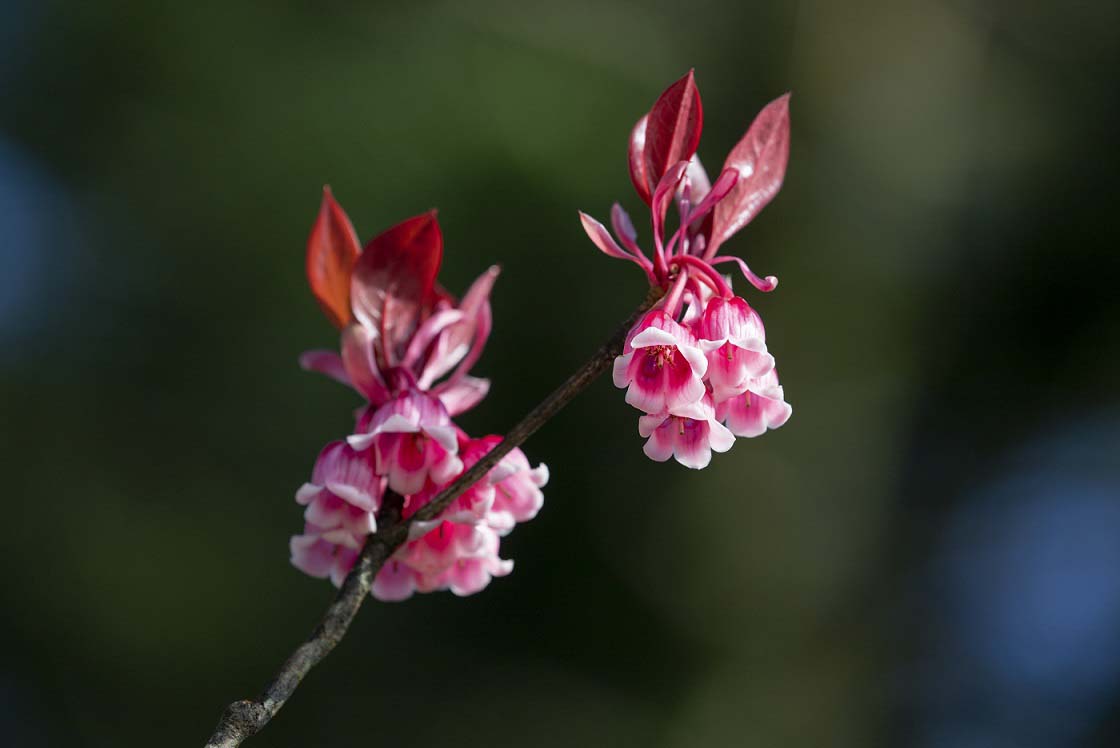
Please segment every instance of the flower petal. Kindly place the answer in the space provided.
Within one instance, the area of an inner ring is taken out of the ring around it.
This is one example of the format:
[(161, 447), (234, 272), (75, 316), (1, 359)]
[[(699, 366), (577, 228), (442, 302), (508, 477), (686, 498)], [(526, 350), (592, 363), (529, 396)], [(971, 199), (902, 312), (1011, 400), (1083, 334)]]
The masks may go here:
[(317, 372), (325, 375), (336, 381), (348, 386), (353, 386), (347, 373), (340, 355), (334, 351), (322, 350), (309, 350), (299, 356), (299, 366), (304, 370)]
[(631, 360), (635, 354), (633, 353), (628, 353), (623, 355), (617, 356), (614, 360), (612, 375), (614, 385), (618, 388), (626, 388), (630, 380), (628, 371)]
[(581, 223), (588, 236), (597, 247), (607, 256), (636, 262), (636, 258), (630, 253), (620, 247), (603, 224), (585, 213), (579, 211)]
[(360, 324), (352, 324), (344, 328), (341, 339), (341, 359), (352, 386), (372, 403), (378, 405), (388, 399), (388, 392), (374, 357), (374, 348), (377, 332)]
[(490, 387), (490, 380), (476, 377), (465, 376), (459, 381), (442, 386), (438, 386), (432, 390), (432, 394), (436, 395), (445, 406), (450, 416), (456, 416), (474, 407), (487, 395)]

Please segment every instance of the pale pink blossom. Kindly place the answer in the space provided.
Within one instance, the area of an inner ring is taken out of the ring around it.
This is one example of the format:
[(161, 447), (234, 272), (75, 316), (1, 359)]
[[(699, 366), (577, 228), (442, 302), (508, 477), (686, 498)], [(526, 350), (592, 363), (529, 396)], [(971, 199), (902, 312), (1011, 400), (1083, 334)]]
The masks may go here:
[(717, 421), (710, 396), (705, 396), (702, 401), (684, 406), (670, 413), (646, 415), (639, 418), (639, 434), (647, 439), (643, 452), (654, 461), (663, 462), (672, 457), (680, 464), (693, 469), (702, 469), (710, 463), (712, 452), (727, 452), (734, 443), (734, 436), (729, 430)]
[(693, 335), (668, 314), (660, 309), (648, 313), (631, 331), (623, 354), (615, 359), (613, 372), (614, 386), (627, 389), (626, 402), (647, 413), (659, 413), (671, 411), (700, 400), (706, 391), (703, 381), (708, 364)]
[(500, 540), (497, 533), (484, 523), (472, 524), (442, 521), (419, 538), (407, 542), (388, 560), (375, 578), (371, 591), (374, 597), (387, 601), (405, 600), (415, 592), (423, 593), (446, 589), (459, 596), (474, 594), (485, 588), (493, 577), (504, 576), (512, 571), (513, 561), (498, 558)]
[(296, 568), (313, 577), (320, 578), (329, 578), (336, 587), (340, 587), (358, 557), (363, 541), (357, 537), (338, 529), (329, 530), (307, 523), (303, 534), (292, 537), (290, 541), (291, 562)]
[(442, 401), (416, 390), (412, 390), (389, 401), (370, 413), (369, 408), (359, 420), (357, 433), (346, 439), (355, 450), (373, 449), (376, 459), (376, 473), (388, 477), (388, 486), (402, 496), (420, 492), (428, 479), (437, 484), (444, 483), (462, 470), (462, 463), (458, 456), (458, 439), (456, 430)]
[(779, 383), (776, 369), (772, 369), (759, 378), (748, 380), (744, 393), (727, 398), (716, 405), (716, 415), (719, 420), (725, 422), (729, 430), (738, 437), (755, 437), (763, 434), (769, 429), (779, 428), (788, 420), (792, 412), (791, 406), (785, 402), (783, 388)]
[(334, 442), (323, 449), (314, 467), (311, 481), (303, 485), (296, 493), (296, 502), (306, 506), (304, 534), (291, 538), (290, 547), (292, 564), (313, 577), (329, 577), (337, 587), (353, 564), (366, 536), (376, 530), (375, 514), (379, 508), (384, 488), (384, 480), (376, 475), (369, 455), (358, 453), (344, 442)]
[(544, 496), (541, 490), (547, 483), (549, 478), (548, 466), (542, 463), (533, 469), (524, 453), (519, 448), (513, 448), (488, 475), (488, 480), (493, 486), (495, 493), (491, 509), (487, 516), (487, 523), (501, 535), (509, 534), (515, 524), (529, 521), (535, 517), (543, 505)]
[[(522, 450), (514, 448), (481, 480), (472, 485), (450, 504), (436, 521), (414, 523), (414, 534), (426, 532), (443, 520), (462, 523), (484, 522), (503, 536), (509, 533), (515, 525), (533, 519), (543, 506), (544, 496), (541, 490), (547, 483), (549, 476), (548, 466), (541, 464), (533, 468)], [(502, 441), (496, 434), (473, 440), (460, 433), (459, 453), (465, 472)], [(403, 515), (407, 519), (433, 499), (445, 486), (429, 484), (420, 493), (407, 497)]]
[(767, 352), (764, 328), (760, 317), (743, 298), (735, 296), (730, 298), (714, 297), (708, 300), (693, 329), (699, 340), (699, 347), (705, 351), (708, 363), (707, 375), (716, 401), (743, 392), (748, 379), (758, 378), (774, 367), (774, 358)]

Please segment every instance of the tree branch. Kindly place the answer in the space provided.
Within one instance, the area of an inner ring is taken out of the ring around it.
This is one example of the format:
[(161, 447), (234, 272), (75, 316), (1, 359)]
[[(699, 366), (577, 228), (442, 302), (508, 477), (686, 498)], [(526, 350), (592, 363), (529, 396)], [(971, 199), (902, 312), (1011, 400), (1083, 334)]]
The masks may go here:
[(258, 699), (237, 701), (228, 706), (207, 743), (205, 748), (234, 748), (262, 729), (285, 704), (306, 674), (332, 651), (344, 636), (370, 589), (374, 578), (384, 563), (407, 539), (412, 522), (434, 519), (452, 502), (479, 480), (507, 454), (526, 440), (612, 365), (614, 358), (621, 354), (627, 334), (641, 316), (661, 298), (662, 290), (654, 288), (640, 306), (582, 366), (511, 429), (498, 445), (406, 521), (400, 519), (401, 499), (389, 493), (378, 519), (378, 530), (368, 538), (357, 561), (310, 637), (292, 653)]

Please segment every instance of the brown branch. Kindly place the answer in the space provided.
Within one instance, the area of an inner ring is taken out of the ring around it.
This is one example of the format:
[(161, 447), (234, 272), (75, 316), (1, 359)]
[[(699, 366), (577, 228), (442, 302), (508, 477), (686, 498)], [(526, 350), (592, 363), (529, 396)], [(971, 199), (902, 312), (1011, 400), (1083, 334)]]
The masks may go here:
[(233, 748), (262, 729), (285, 704), (306, 674), (340, 642), (369, 592), (375, 575), (397, 548), (405, 542), (412, 522), (433, 519), (453, 501), (480, 479), (509, 452), (520, 445), (611, 366), (615, 357), (621, 353), (628, 332), (642, 315), (661, 297), (661, 289), (652, 289), (646, 300), (582, 366), (511, 429), (498, 445), (406, 521), (400, 521), (400, 499), (387, 501), (378, 519), (378, 530), (368, 538), (356, 563), (312, 634), (286, 661), (258, 699), (237, 701), (228, 706), (205, 748)]

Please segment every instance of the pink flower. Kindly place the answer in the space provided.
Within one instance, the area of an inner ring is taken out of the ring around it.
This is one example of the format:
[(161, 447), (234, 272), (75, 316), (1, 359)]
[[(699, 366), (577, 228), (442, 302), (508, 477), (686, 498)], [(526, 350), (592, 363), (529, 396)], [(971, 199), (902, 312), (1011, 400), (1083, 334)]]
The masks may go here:
[(755, 437), (764, 433), (769, 429), (775, 429), (783, 425), (789, 418), (792, 412), (791, 406), (785, 402), (783, 389), (779, 383), (776, 369), (772, 369), (759, 378), (748, 380), (744, 392), (717, 403), (716, 414), (718, 419), (725, 422), (729, 430), (738, 437)]
[(673, 456), (679, 464), (694, 469), (702, 469), (710, 463), (712, 452), (727, 452), (735, 441), (731, 432), (716, 420), (710, 396), (706, 396), (701, 402), (690, 404), (667, 414), (646, 415), (639, 418), (639, 435), (648, 438), (643, 450), (647, 456), (656, 461), (663, 462)]
[(516, 447), (501, 460), (488, 476), (488, 480), (493, 486), (495, 493), (492, 507), (487, 516), (487, 523), (501, 535), (506, 535), (512, 530), (515, 524), (525, 522), (534, 518), (542, 507), (544, 498), (541, 489), (547, 484), (549, 477), (548, 467), (542, 463), (533, 469), (524, 453)]
[(627, 389), (626, 402), (647, 413), (656, 413), (670, 411), (698, 401), (705, 393), (703, 379), (707, 369), (707, 361), (691, 333), (663, 311), (655, 310), (644, 317), (631, 332), (623, 354), (615, 359), (613, 375), (615, 387)]
[(716, 401), (743, 391), (748, 378), (758, 378), (774, 367), (774, 358), (767, 352), (763, 324), (757, 313), (741, 297), (735, 296), (729, 299), (714, 297), (708, 301), (694, 329), (700, 339), (699, 345), (706, 353), (708, 364), (707, 374)]
[(363, 541), (338, 529), (330, 530), (307, 523), (303, 534), (292, 537), (290, 541), (291, 562), (296, 568), (313, 577), (320, 578), (329, 578), (336, 587), (340, 587), (346, 576), (357, 560)]
[[(486, 478), (475, 483), (466, 490), (447, 507), (436, 520), (414, 523), (413, 534), (423, 534), (443, 521), (473, 524), (485, 521), (494, 505), (495, 491), (490, 479)], [(458, 437), (458, 454), (462, 466), (455, 475), (439, 483), (429, 481), (421, 491), (406, 497), (403, 513), (403, 518), (408, 519), (438, 495), (449, 483), (471, 467), (502, 440), (500, 436), (490, 436), (479, 439), (472, 439), (460, 431)]]
[[(458, 498), (434, 521), (412, 523), (409, 541), (385, 564), (375, 580), (371, 593), (383, 600), (402, 600), (415, 593), (447, 589), (458, 596), (472, 594), (486, 587), (492, 577), (507, 575), (512, 569), (513, 562), (499, 558), (499, 536), (508, 534), (515, 524), (532, 518), (540, 509), (544, 499), (540, 489), (547, 481), (547, 468), (542, 465), (532, 469), (522, 450), (516, 449), (507, 454), (487, 475)], [(465, 471), (502, 441), (498, 436), (471, 439), (460, 433), (460, 453)], [(407, 519), (433, 499), (445, 486), (429, 483), (421, 493), (407, 497), (404, 515)]]
[(389, 488), (403, 496), (420, 492), (429, 478), (439, 485), (462, 471), (462, 462), (457, 455), (458, 449), (457, 432), (442, 402), (432, 396), (413, 390), (389, 401), (371, 413), (369, 408), (359, 420), (357, 433), (346, 438), (350, 446), (359, 451), (374, 447), (377, 474), (387, 476)]
[[(542, 463), (533, 469), (523, 451), (516, 447), (493, 467), (483, 480), (478, 481), (452, 502), (436, 521), (415, 524), (423, 533), (443, 520), (461, 523), (475, 523), (484, 522), (503, 536), (508, 534), (516, 524), (533, 519), (542, 507), (544, 498), (541, 489), (547, 484), (549, 473), (547, 466)], [(460, 454), (465, 472), (502, 441), (496, 434), (474, 440), (460, 434)], [(429, 483), (423, 491), (406, 499), (403, 516), (408, 519), (438, 494), (443, 487)]]
[(369, 457), (355, 451), (344, 442), (334, 442), (324, 448), (315, 464), (311, 481), (303, 485), (296, 493), (296, 502), (306, 506), (304, 534), (292, 537), (290, 544), (292, 564), (312, 577), (329, 577), (337, 587), (353, 565), (366, 536), (376, 530), (375, 512), (379, 509), (385, 482), (375, 474)]
[(416, 592), (423, 593), (446, 589), (459, 596), (474, 594), (487, 586), (492, 577), (508, 575), (513, 569), (513, 562), (498, 558), (499, 537), (493, 529), (482, 523), (470, 524), (443, 521), (417, 539), (408, 541), (382, 568), (375, 579), (371, 592), (378, 600), (393, 601), (406, 599)]

